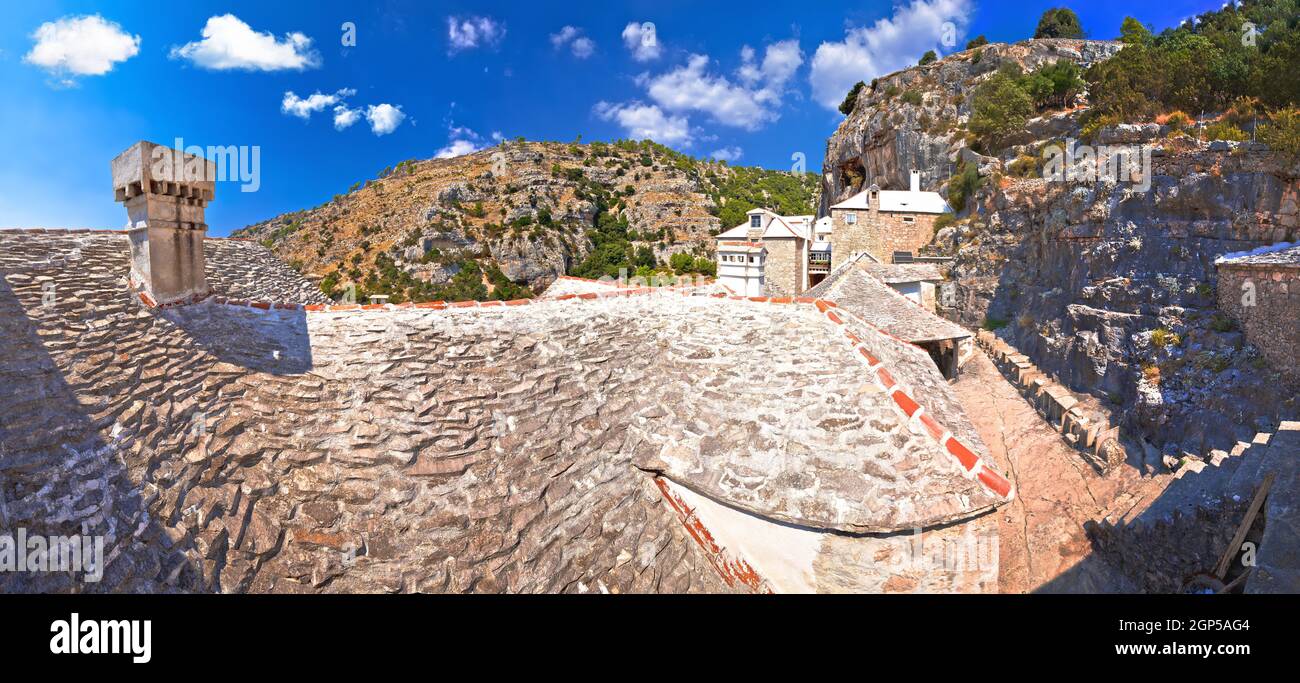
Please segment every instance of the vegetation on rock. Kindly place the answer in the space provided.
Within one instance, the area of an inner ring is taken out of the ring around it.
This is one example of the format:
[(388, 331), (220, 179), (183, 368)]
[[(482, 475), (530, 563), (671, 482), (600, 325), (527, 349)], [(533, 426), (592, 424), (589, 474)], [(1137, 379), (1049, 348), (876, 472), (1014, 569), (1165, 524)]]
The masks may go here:
[(1084, 34), (1077, 15), (1071, 10), (1067, 8), (1053, 8), (1044, 12), (1041, 16), (1033, 38), (1083, 38)]

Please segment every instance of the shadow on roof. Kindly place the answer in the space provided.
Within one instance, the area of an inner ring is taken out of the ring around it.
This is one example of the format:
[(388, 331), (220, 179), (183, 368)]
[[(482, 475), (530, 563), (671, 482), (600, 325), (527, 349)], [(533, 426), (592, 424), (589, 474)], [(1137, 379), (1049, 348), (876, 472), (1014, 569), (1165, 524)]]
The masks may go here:
[(265, 310), (243, 307), (204, 303), (157, 311), (155, 315), (174, 324), (200, 347), (218, 360), (254, 371), (276, 375), (295, 375), (310, 371), (314, 367), (305, 310)]
[[(62, 326), (64, 317), (55, 307), (43, 307), (39, 290), (18, 293), (0, 276), (0, 438), (0, 535), (15, 541), (20, 529), (26, 537), (29, 561), (33, 538), (67, 538), (77, 535), (90, 540), (77, 548), (94, 548), (95, 538), (102, 539), (102, 560), (107, 566), (98, 570), (84, 559), (79, 571), (0, 571), (0, 592), (112, 592), (126, 580), (145, 585), (155, 592), (195, 589), (203, 580), (192, 538), (159, 541), (168, 537), (162, 524), (148, 512), (143, 493), (128, 474), (125, 460), (153, 455), (121, 450), (138, 423), (127, 417), (134, 407), (108, 388), (86, 380), (82, 386), (71, 386), (59, 368), (71, 362), (84, 362), (79, 346), (60, 343), (57, 363), (43, 339), (63, 340), (51, 332)], [(91, 409), (101, 412), (97, 421)], [(117, 420), (125, 423), (115, 432)], [(47, 560), (58, 565), (53, 554)]]

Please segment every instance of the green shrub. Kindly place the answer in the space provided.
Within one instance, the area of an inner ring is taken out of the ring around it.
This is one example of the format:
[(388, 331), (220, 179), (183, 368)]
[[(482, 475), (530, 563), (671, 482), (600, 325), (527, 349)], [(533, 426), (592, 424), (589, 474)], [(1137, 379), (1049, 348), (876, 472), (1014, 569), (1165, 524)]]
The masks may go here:
[(858, 81), (850, 90), (843, 101), (839, 106), (839, 111), (846, 116), (851, 115), (856, 105), (859, 94), (865, 85), (864, 81)]
[(1038, 165), (1038, 161), (1035, 157), (1025, 154), (1021, 154), (1008, 165), (1008, 173), (1015, 177), (1028, 178), (1034, 178), (1039, 176)]
[(1097, 133), (1103, 128), (1116, 125), (1122, 122), (1121, 118), (1116, 115), (1096, 115), (1088, 118), (1081, 129), (1080, 138), (1086, 141), (1095, 141)]
[(915, 106), (919, 106), (922, 102), (922, 96), (920, 92), (913, 90), (909, 90), (904, 92), (901, 98), (902, 102)]
[(957, 174), (949, 181), (948, 190), (948, 197), (951, 204), (959, 212), (965, 210), (968, 199), (982, 186), (983, 179), (979, 176), (978, 169), (974, 164), (962, 164), (959, 168)]
[(1208, 125), (1205, 129), (1206, 140), (1215, 140), (1234, 141), (1239, 142), (1247, 140), (1249, 136), (1239, 128), (1225, 121), (1226, 122), (1218, 122)]
[(1180, 345), (1181, 339), (1179, 335), (1165, 328), (1158, 328), (1152, 332), (1150, 339), (1154, 346), (1162, 349), (1168, 347)]
[(974, 92), (968, 128), (984, 143), (986, 151), (994, 151), (1007, 136), (1023, 130), (1027, 121), (1035, 112), (1034, 100), (1020, 85), (1021, 72), (1011, 64), (1000, 69), (977, 87)]
[(1258, 131), (1258, 138), (1273, 150), (1285, 153), (1291, 156), (1300, 156), (1300, 110), (1293, 106), (1274, 111), (1269, 117), (1269, 123), (1260, 125)]
[(996, 318), (991, 316), (986, 316), (986, 317), (981, 325), (982, 329), (992, 331), (1004, 328), (1009, 324), (1008, 320)]
[(1216, 332), (1223, 333), (1230, 332), (1236, 329), (1236, 324), (1233, 319), (1221, 313), (1216, 313), (1213, 317), (1210, 324), (1210, 329)]
[(1185, 131), (1193, 125), (1194, 121), (1189, 115), (1182, 111), (1177, 110), (1156, 118), (1157, 122), (1163, 125), (1168, 125), (1172, 130), (1181, 132)]
[(1072, 10), (1063, 7), (1046, 10), (1041, 16), (1033, 38), (1083, 38), (1083, 31), (1077, 16)]

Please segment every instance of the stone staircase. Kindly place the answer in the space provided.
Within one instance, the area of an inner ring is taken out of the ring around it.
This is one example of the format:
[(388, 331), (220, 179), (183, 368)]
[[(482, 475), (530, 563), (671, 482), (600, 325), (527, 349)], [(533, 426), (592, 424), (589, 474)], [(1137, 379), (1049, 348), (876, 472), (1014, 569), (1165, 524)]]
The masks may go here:
[[(1105, 520), (1114, 525), (1128, 525), (1140, 520), (1144, 523), (1160, 519), (1169, 520), (1177, 510), (1188, 516), (1200, 508), (1212, 509), (1231, 496), (1235, 502), (1249, 499), (1264, 474), (1261, 470), (1268, 460), (1266, 456), (1275, 437), (1275, 433), (1257, 433), (1250, 442), (1239, 442), (1229, 451), (1213, 450), (1207, 460), (1188, 459), (1175, 472), (1150, 479), (1145, 485), (1122, 493), (1108, 509)], [(1279, 432), (1289, 432), (1293, 423), (1284, 423)]]
[(1084, 453), (1089, 463), (1104, 473), (1123, 462), (1125, 456), (1120, 440), (1119, 427), (1110, 425), (1105, 416), (1086, 412), (1081, 401), (1068, 390), (1034, 365), (1028, 357), (988, 330), (979, 330), (975, 340), (988, 354), (998, 368), (1038, 411), (1060, 434), (1067, 443)]

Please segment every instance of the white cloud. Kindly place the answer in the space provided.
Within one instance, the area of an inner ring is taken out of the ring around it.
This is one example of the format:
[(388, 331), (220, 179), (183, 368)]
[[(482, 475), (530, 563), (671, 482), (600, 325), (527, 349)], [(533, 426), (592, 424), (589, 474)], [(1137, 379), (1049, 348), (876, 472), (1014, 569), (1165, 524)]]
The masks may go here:
[(505, 25), (489, 17), (473, 16), (464, 18), (452, 17), (447, 17), (449, 49), (447, 53), (452, 54), (461, 51), (481, 47), (492, 47), (498, 45), (506, 33)]
[(656, 59), (661, 55), (662, 51), (657, 35), (657, 30), (652, 22), (629, 22), (622, 32), (621, 36), (626, 47), (632, 54), (633, 59), (639, 62), (644, 62)]
[(311, 39), (301, 32), (288, 32), (281, 41), (269, 32), (258, 32), (232, 14), (209, 17), (201, 33), (202, 40), (171, 48), (170, 57), (186, 59), (200, 67), (213, 70), (241, 70), (256, 71), (301, 70), (318, 66), (321, 58), (311, 48)]
[(822, 42), (812, 59), (810, 79), (813, 99), (829, 109), (836, 109), (850, 88), (858, 81), (865, 81), (915, 64), (928, 49), (942, 50), (941, 42), (945, 22), (953, 22), (959, 35), (963, 34), (973, 12), (972, 0), (913, 0), (910, 5), (897, 7), (891, 18), (881, 19), (869, 27), (849, 27), (842, 42)]
[(282, 102), (281, 109), (282, 113), (299, 117), (305, 120), (309, 119), (312, 114), (340, 104), (344, 98), (355, 95), (355, 90), (344, 88), (332, 94), (323, 94), (318, 91), (305, 98), (300, 98), (292, 91), (285, 92)]
[(714, 150), (710, 155), (711, 158), (721, 161), (726, 161), (730, 163), (737, 161), (743, 156), (743, 150), (737, 146), (732, 146)]
[(352, 109), (344, 105), (339, 105), (334, 108), (333, 124), (335, 129), (341, 131), (356, 123), (362, 115), (361, 111), (357, 109)]
[(402, 122), (406, 118), (406, 114), (402, 111), (400, 107), (385, 103), (367, 106), (365, 112), (365, 117), (369, 123), (374, 134), (381, 136), (393, 132)]
[(443, 159), (461, 156), (478, 151), (484, 147), (472, 141), (462, 139), (460, 140), (453, 140), (446, 146), (441, 149), (435, 154), (435, 158)]
[(595, 43), (590, 38), (584, 37), (579, 37), (572, 42), (571, 47), (571, 51), (574, 56), (580, 59), (584, 59), (592, 55), (595, 49)]
[(557, 33), (550, 35), (550, 40), (554, 48), (561, 47), (570, 41), (580, 33), (580, 29), (567, 24)]
[[(486, 147), (480, 135), (470, 128), (457, 126), (452, 123), (448, 123), (449, 142), (446, 146), (436, 152), (435, 158), (449, 158), (463, 155), (478, 151)], [(498, 132), (493, 132), (491, 136), (493, 140), (500, 142), (502, 135)]]
[(567, 45), (575, 58), (584, 59), (594, 54), (595, 44), (590, 38), (581, 35), (582, 29), (567, 24), (559, 32), (550, 35), (550, 40), (554, 48), (561, 49)]
[(756, 52), (746, 45), (741, 51), (742, 64), (736, 73), (737, 82), (733, 82), (726, 77), (708, 72), (709, 58), (701, 54), (691, 55), (686, 65), (655, 77), (643, 76), (637, 80), (647, 88), (648, 95), (659, 105), (670, 112), (700, 111), (707, 112), (719, 123), (748, 130), (756, 130), (780, 117), (780, 104), (788, 82), (803, 62), (803, 54), (796, 39), (767, 45), (762, 63), (755, 62)]
[(662, 144), (673, 145), (690, 146), (692, 139), (688, 119), (683, 116), (672, 116), (664, 113), (658, 106), (635, 102), (620, 104), (612, 104), (602, 101), (595, 106), (594, 111), (602, 120), (616, 121), (632, 139), (651, 139)]
[[(141, 38), (125, 32), (119, 24), (106, 20), (100, 15), (62, 17), (55, 21), (41, 24), (32, 35), (35, 45), (23, 58), (25, 62), (40, 67), (57, 76), (75, 76), (102, 75), (111, 71), (116, 63), (125, 61), (138, 53)], [(64, 84), (72, 84), (71, 80), (65, 78)]]

